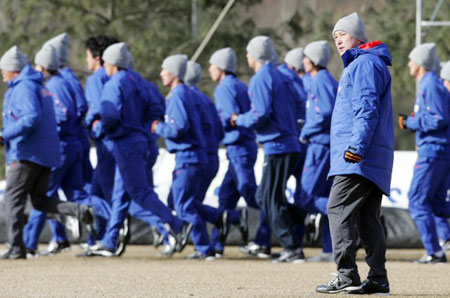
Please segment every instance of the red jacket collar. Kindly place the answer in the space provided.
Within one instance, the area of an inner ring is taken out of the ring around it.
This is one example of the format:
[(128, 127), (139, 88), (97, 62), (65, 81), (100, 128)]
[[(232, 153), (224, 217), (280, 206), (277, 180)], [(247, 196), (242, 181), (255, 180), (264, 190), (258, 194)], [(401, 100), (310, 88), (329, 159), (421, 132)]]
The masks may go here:
[(382, 42), (378, 40), (376, 41), (371, 41), (366, 43), (359, 46), (358, 48), (364, 50), (368, 50), (373, 48), (377, 46), (382, 44)]

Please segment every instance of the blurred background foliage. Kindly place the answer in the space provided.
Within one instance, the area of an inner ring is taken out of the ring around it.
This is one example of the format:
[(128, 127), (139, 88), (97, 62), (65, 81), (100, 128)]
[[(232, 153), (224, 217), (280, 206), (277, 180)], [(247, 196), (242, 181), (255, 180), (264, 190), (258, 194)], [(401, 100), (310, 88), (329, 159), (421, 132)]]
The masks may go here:
[[(192, 0), (141, 0), (16, 0), (12, 1), (0, 0), (0, 52), (2, 53), (15, 44), (19, 45), (32, 62), (35, 54), (46, 40), (62, 32), (68, 32), (71, 37), (69, 64), (83, 82), (89, 73), (86, 68), (84, 43), (88, 37), (100, 34), (113, 35), (128, 44), (135, 58), (135, 68), (147, 78), (160, 86), (163, 94), (169, 91), (160, 85), (159, 75), (161, 62), (168, 55), (178, 53), (193, 54), (203, 38), (216, 19), (228, 0), (197, 0), (199, 11), (199, 35), (195, 36), (191, 30)], [(394, 113), (410, 113), (413, 109), (415, 94), (415, 80), (409, 76), (407, 64), (409, 51), (415, 46), (415, 0), (333, 1), (319, 1), (313, 6), (309, 0), (289, 0), (298, 3), (296, 10), (283, 13), (283, 20), (274, 20), (272, 25), (258, 25), (257, 19), (264, 18), (264, 10), (273, 9), (277, 7), (272, 0), (237, 0), (198, 60), (203, 67), (203, 76), (199, 87), (212, 97), (215, 85), (209, 78), (207, 69), (209, 58), (215, 50), (229, 46), (236, 50), (238, 57), (238, 76), (247, 83), (252, 73), (246, 63), (245, 48), (249, 40), (254, 36), (263, 34), (272, 37), (281, 58), (291, 48), (305, 45), (310, 42), (320, 39), (327, 39), (334, 50), (331, 32), (336, 21), (341, 17), (354, 11), (359, 12), (365, 20), (370, 39), (381, 40), (389, 46), (393, 57), (393, 64), (391, 71), (393, 80), (392, 89)], [(450, 60), (449, 27), (433, 27), (426, 31), (422, 42), (436, 42), (442, 61)], [(414, 135), (406, 132), (400, 132), (396, 126), (396, 150), (414, 150)], [(332, 74), (338, 79), (342, 70), (342, 64), (337, 52), (333, 50), (333, 57), (329, 67)], [(423, 2), (424, 18), (429, 18), (437, 2), (428, 0)], [(450, 12), (450, 4), (445, 2), (436, 20), (449, 20)], [(3, 175), (4, 152), (0, 157), (0, 179)], [(2, 99), (6, 87), (1, 83), (0, 92)], [(265, 20), (264, 24), (270, 23), (270, 20)], [(282, 0), (278, 3), (289, 1)]]

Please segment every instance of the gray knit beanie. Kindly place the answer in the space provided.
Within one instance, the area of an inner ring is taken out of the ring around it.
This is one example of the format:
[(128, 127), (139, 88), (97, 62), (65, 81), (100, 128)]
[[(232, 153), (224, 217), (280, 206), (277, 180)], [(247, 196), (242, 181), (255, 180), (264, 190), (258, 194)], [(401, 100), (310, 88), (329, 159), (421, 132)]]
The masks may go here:
[(122, 42), (118, 43), (116, 43), (111, 45), (107, 47), (103, 53), (102, 58), (102, 60), (118, 67), (123, 68), (127, 68), (128, 66), (128, 49), (126, 43)]
[(183, 81), (186, 71), (188, 59), (188, 55), (179, 54), (175, 54), (177, 55), (172, 55), (165, 58), (162, 64), (162, 68), (167, 70), (173, 74), (178, 78)]
[(235, 52), (232, 48), (228, 47), (215, 51), (217, 52), (214, 52), (209, 61), (210, 64), (213, 64), (225, 71), (233, 72), (233, 74), (236, 70), (237, 64), (237, 57)]
[(68, 34), (66, 33), (61, 33), (46, 42), (43, 47), (48, 44), (53, 46), (56, 50), (58, 54), (59, 58), (59, 62), (60, 66), (64, 66), (67, 64), (68, 58), (69, 46), (70, 38)]
[(362, 19), (357, 12), (351, 14), (340, 19), (336, 24), (333, 29), (332, 34), (333, 38), (336, 31), (343, 31), (351, 35), (360, 41), (364, 43), (368, 41), (366, 29), (365, 25)]
[(257, 36), (250, 40), (248, 44), (246, 49), (248, 53), (256, 59), (263, 63), (267, 62), (272, 60), (274, 47), (272, 42), (270, 38), (266, 36)]
[(436, 44), (434, 43), (426, 43), (420, 45), (416, 47), (410, 52), (409, 57), (410, 59), (419, 65), (424, 67), (428, 70), (429, 70), (433, 71), (435, 67), (436, 56)]
[(44, 45), (37, 53), (34, 60), (35, 64), (39, 65), (48, 70), (58, 70), (60, 66), (60, 60), (57, 51), (55, 47), (49, 44), (44, 44)]
[(296, 68), (303, 71), (304, 69), (303, 61), (304, 55), (304, 51), (302, 47), (298, 47), (291, 50), (285, 55), (284, 61), (289, 64)]
[(200, 64), (192, 61), (188, 61), (187, 64), (186, 71), (184, 79), (184, 82), (189, 86), (196, 86), (200, 80), (202, 75), (202, 69)]
[(331, 55), (331, 51), (328, 43), (325, 39), (320, 41), (316, 41), (309, 44), (305, 47), (304, 51), (304, 55), (308, 57), (314, 64), (318, 66), (324, 67), (326, 68), (329, 61), (330, 61)]
[(450, 81), (450, 61), (449, 61), (445, 63), (441, 70), (440, 76), (442, 79)]
[(9, 50), (4, 53), (0, 60), (0, 69), (8, 71), (20, 71), (27, 63), (27, 59), (25, 55), (18, 46), (14, 45), (16, 46), (11, 47)]

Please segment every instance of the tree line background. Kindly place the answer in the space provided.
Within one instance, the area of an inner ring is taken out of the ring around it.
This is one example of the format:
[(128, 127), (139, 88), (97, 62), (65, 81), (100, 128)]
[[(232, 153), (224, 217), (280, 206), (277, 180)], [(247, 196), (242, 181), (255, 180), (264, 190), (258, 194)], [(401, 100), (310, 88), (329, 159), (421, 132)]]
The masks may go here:
[[(193, 36), (191, 28), (191, 0), (144, 0), (140, 1), (126, 0), (0, 0), (0, 53), (2, 54), (13, 45), (18, 44), (33, 63), (35, 54), (46, 40), (62, 32), (69, 32), (71, 39), (69, 64), (83, 82), (89, 73), (86, 68), (84, 43), (88, 37), (100, 34), (112, 35), (127, 43), (135, 58), (135, 67), (143, 76), (159, 85), (163, 94), (169, 91), (160, 84), (159, 76), (162, 60), (170, 54), (183, 53), (192, 56), (194, 52), (228, 0), (198, 0), (200, 14), (199, 37)], [(268, 35), (272, 38), (281, 57), (293, 47), (304, 46), (310, 42), (321, 39), (329, 40), (333, 55), (328, 69), (338, 80), (342, 69), (342, 63), (334, 47), (331, 31), (336, 21), (344, 15), (356, 11), (360, 13), (364, 19), (369, 33), (369, 38), (384, 41), (389, 47), (393, 56), (392, 77), (392, 90), (394, 113), (410, 113), (413, 109), (415, 94), (415, 80), (409, 76), (407, 64), (409, 51), (415, 46), (415, 0), (374, 0), (363, 5), (350, 1), (336, 1), (329, 5), (311, 6), (308, 1), (294, 0), (301, 4), (288, 20), (274, 26), (262, 27), (257, 25), (251, 14), (251, 8), (256, 5), (262, 5), (269, 1), (253, 0), (238, 0), (234, 5), (197, 61), (203, 66), (203, 78), (198, 86), (213, 98), (214, 83), (210, 81), (207, 69), (210, 56), (217, 49), (230, 46), (236, 50), (238, 57), (238, 76), (247, 83), (252, 74), (246, 63), (245, 48), (249, 40), (256, 35)], [(436, 42), (442, 61), (450, 60), (449, 27), (436, 27), (426, 31), (423, 42)], [(414, 134), (402, 132), (396, 127), (396, 150), (414, 150)], [(430, 16), (437, 1), (423, 1), (424, 17)], [(446, 20), (450, 15), (450, 4), (446, 2), (438, 15), (437, 20)], [(0, 178), (4, 178), (4, 151), (0, 155)], [(0, 91), (2, 101), (6, 85), (1, 84)], [(346, 12), (337, 14), (344, 8)]]

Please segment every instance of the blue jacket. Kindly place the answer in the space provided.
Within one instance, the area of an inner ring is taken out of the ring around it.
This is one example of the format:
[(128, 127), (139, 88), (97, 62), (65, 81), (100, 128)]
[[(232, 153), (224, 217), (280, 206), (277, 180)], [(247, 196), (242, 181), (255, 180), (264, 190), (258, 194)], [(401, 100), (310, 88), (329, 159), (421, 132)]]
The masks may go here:
[[(391, 77), (388, 67), (392, 62), (392, 58), (386, 45), (381, 43), (376, 44), (368, 49), (354, 48), (349, 50), (342, 56), (344, 63), (344, 69), (340, 80), (335, 104), (332, 116), (331, 129), (331, 156), (329, 177), (337, 175), (354, 174), (363, 176), (378, 186), (383, 193), (389, 195), (394, 153), (394, 131), (391, 89)], [(364, 158), (360, 163), (349, 163), (344, 160), (344, 152), (349, 146), (355, 148), (357, 153)]]
[(326, 69), (322, 69), (312, 78), (310, 90), (308, 97), (306, 117), (306, 121), (301, 131), (300, 137), (307, 140), (311, 143), (329, 145), (330, 141), (330, 135), (331, 117), (336, 97), (338, 83)]
[(230, 124), (230, 118), (233, 112), (237, 115), (247, 113), (251, 108), (251, 104), (249, 99), (247, 86), (241, 81), (233, 75), (227, 75), (215, 89), (214, 95), (216, 108), (224, 130), (224, 137), (221, 142), (227, 147), (227, 153), (229, 157), (236, 156), (255, 155), (257, 151), (257, 146), (255, 140), (256, 136), (253, 128), (249, 128), (236, 126), (232, 127)]
[(47, 167), (58, 167), (60, 164), (60, 149), (52, 98), (47, 90), (43, 85), (43, 75), (39, 72), (35, 71), (30, 65), (26, 65), (17, 77), (7, 84), (9, 88), (5, 95), (3, 110), (3, 127), (2, 136), (6, 143), (6, 158), (8, 165), (17, 160), (26, 160)]
[(282, 75), (271, 62), (267, 62), (260, 68), (250, 80), (249, 91), (249, 96), (252, 106), (251, 110), (243, 114), (239, 115), (236, 121), (236, 125), (251, 128), (255, 128), (257, 133), (257, 141), (263, 145), (265, 155), (279, 154), (296, 152), (300, 152), (300, 144), (298, 140), (298, 130), (294, 102), (292, 98), (295, 96), (290, 87), (290, 83), (286, 76)]
[(443, 157), (450, 158), (450, 93), (446, 90), (441, 81), (434, 72), (428, 71), (421, 80), (419, 86), (419, 91), (416, 100), (414, 111), (414, 116), (408, 117), (406, 125), (409, 129), (416, 131), (416, 143), (418, 147), (418, 152), (419, 156), (428, 157)]
[(105, 69), (102, 67), (89, 76), (86, 81), (85, 88), (85, 96), (88, 103), (88, 110), (85, 119), (85, 123), (89, 128), (94, 121), (101, 118), (101, 109), (100, 104), (103, 87), (109, 78), (106, 73)]
[(296, 95), (294, 98), (294, 102), (296, 110), (297, 116), (296, 114), (296, 119), (300, 119), (305, 120), (306, 112), (307, 93), (306, 92), (303, 85), (303, 81), (294, 70), (290, 69), (286, 64), (282, 64), (277, 67), (280, 72), (286, 76), (287, 76), (291, 83), (292, 90)]
[(88, 106), (84, 91), (82, 86), (79, 80), (72, 71), (69, 67), (65, 67), (61, 69), (60, 68), (59, 72), (63, 78), (67, 80), (72, 88), (74, 93), (74, 99), (76, 103), (77, 112), (77, 116), (80, 121), (84, 117), (88, 110)]
[(141, 98), (146, 101), (146, 105), (148, 106), (148, 113), (146, 117), (148, 121), (145, 126), (146, 126), (146, 134), (151, 142), (156, 142), (159, 137), (157, 134), (151, 133), (151, 126), (154, 120), (164, 119), (165, 107), (165, 98), (160, 92), (158, 87), (154, 84), (144, 78), (138, 73), (132, 69), (128, 69), (129, 73), (134, 77), (137, 82), (139, 82), (138, 86), (140, 95)]
[(54, 101), (54, 108), (60, 141), (70, 142), (74, 142), (78, 141), (79, 127), (76, 102), (73, 99), (75, 95), (70, 83), (60, 75), (54, 75), (46, 82), (46, 87), (52, 96)]
[(176, 153), (176, 163), (179, 165), (187, 163), (199, 163), (204, 164), (207, 162), (205, 138), (203, 134), (201, 126), (200, 113), (196, 104), (196, 96), (192, 90), (184, 84), (180, 84), (173, 89), (166, 102), (166, 109), (165, 122), (161, 122), (156, 125), (155, 132), (166, 139), (166, 147), (169, 152)]
[(214, 158), (218, 159), (218, 151), (220, 142), (224, 135), (221, 123), (216, 109), (214, 104), (211, 99), (199, 90), (196, 86), (192, 86), (191, 88), (197, 96), (199, 104), (200, 104), (199, 109), (201, 110), (202, 126), (205, 138), (206, 151), (209, 159)]
[(143, 98), (140, 92), (142, 89), (138, 86), (142, 83), (132, 73), (127, 70), (120, 70), (109, 79), (104, 86), (101, 98), (101, 103), (102, 129), (104, 130), (106, 138), (111, 140), (126, 137), (132, 135), (140, 135), (147, 137), (149, 133), (146, 125), (150, 120), (150, 109), (149, 102)]

